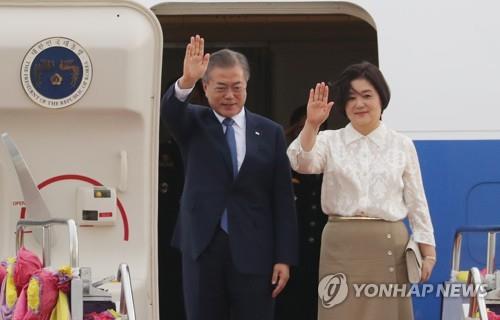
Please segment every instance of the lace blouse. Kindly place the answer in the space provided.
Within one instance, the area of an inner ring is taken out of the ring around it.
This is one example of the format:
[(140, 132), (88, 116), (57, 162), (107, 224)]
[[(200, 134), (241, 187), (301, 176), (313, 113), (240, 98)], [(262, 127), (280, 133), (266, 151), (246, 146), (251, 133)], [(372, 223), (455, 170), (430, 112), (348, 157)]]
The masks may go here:
[(320, 131), (312, 150), (307, 152), (302, 149), (299, 136), (289, 147), (287, 152), (293, 169), (300, 173), (314, 174), (323, 173), (323, 180), (321, 198), (323, 213), (347, 216), (361, 215), (395, 221), (408, 217), (413, 234), (413, 238), (416, 242), (435, 245), (433, 229), (421, 176), (419, 163), (415, 147), (411, 139), (388, 128), (381, 122), (379, 127), (366, 136), (362, 135), (349, 124), (344, 129)]

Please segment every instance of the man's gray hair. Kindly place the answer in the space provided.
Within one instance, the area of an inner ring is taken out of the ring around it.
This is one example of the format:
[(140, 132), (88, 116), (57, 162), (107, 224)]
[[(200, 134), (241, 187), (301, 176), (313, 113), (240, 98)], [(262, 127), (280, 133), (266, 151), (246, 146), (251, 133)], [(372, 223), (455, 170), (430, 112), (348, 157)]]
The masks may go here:
[(221, 49), (211, 54), (208, 64), (207, 69), (202, 79), (204, 83), (208, 82), (210, 73), (215, 67), (222, 68), (231, 68), (238, 65), (242, 68), (246, 82), (250, 77), (250, 69), (248, 61), (246, 57), (242, 54), (238, 52), (228, 49)]

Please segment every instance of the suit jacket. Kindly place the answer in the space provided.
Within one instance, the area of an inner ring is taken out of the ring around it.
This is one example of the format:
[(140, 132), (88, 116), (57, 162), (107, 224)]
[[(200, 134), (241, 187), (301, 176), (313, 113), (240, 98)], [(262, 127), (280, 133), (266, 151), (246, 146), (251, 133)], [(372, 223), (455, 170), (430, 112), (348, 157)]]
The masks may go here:
[(173, 238), (173, 245), (177, 247), (184, 253), (196, 260), (209, 244), (213, 237), (225, 208), (228, 212), (229, 240), (233, 261), (237, 269), (242, 273), (269, 274), (275, 263), (296, 264), (298, 259), (297, 238), (297, 224), (291, 180), (291, 173), (289, 161), (286, 155), (286, 146), (282, 128), (271, 120), (250, 112), (246, 108), (246, 154), (237, 177), (233, 178), (231, 157), (221, 124), (217, 119), (211, 108), (179, 101), (175, 96), (174, 84), (163, 95), (161, 106), (161, 118), (166, 124), (179, 145), (183, 159), (185, 174), (185, 182), (181, 200), (179, 216)]

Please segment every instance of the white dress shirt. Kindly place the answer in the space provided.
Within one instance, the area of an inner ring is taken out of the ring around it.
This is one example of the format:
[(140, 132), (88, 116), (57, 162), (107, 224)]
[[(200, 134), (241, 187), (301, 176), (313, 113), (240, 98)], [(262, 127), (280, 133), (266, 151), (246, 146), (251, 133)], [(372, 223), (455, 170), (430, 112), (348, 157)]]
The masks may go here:
[(302, 149), (299, 136), (289, 147), (287, 152), (293, 169), (300, 173), (313, 174), (323, 173), (323, 179), (321, 199), (323, 211), (327, 214), (350, 216), (359, 215), (380, 218), (390, 221), (398, 221), (408, 216), (413, 233), (413, 239), (417, 242), (435, 245), (433, 229), (421, 176), (419, 163), (415, 147), (411, 139), (388, 128), (381, 122), (379, 127), (366, 136), (362, 135), (349, 124), (344, 129), (320, 131), (313, 149), (308, 152)]
[[(241, 111), (236, 115), (232, 118), (235, 122), (233, 126), (235, 133), (236, 147), (237, 155), (238, 171), (239, 171), (244, 160), (246, 153), (246, 125), (245, 108), (243, 107)], [(181, 101), (185, 101), (191, 92), (195, 88), (184, 89), (180, 88), (176, 80), (175, 87), (175, 95), (177, 99)], [(223, 120), (227, 118), (219, 114), (212, 109), (212, 110), (219, 121), (220, 122), (224, 132), (224, 134), (226, 130), (226, 126), (222, 124)]]

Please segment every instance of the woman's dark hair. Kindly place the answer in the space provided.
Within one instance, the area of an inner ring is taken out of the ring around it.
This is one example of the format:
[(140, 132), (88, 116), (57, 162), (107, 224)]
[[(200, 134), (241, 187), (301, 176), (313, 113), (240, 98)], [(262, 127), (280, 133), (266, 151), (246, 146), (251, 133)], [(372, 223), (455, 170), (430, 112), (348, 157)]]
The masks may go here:
[(337, 81), (333, 85), (333, 100), (335, 104), (334, 108), (339, 108), (342, 113), (346, 116), (345, 106), (350, 95), (351, 83), (353, 80), (360, 79), (366, 79), (376, 90), (380, 98), (382, 114), (386, 108), (390, 100), (390, 90), (384, 77), (378, 67), (366, 61), (357, 64), (353, 64), (347, 67), (342, 73)]

